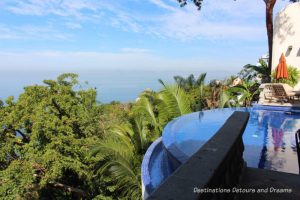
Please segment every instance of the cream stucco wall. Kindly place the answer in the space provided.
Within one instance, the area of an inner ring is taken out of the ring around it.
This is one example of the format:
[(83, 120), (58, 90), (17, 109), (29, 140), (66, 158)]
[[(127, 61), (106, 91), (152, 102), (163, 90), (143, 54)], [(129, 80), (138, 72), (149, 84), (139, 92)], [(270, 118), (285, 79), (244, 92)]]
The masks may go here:
[[(274, 23), (273, 46), (272, 69), (273, 70), (276, 68), (279, 62), (279, 59), (282, 53), (286, 56), (286, 60), (288, 65), (294, 66), (300, 69), (300, 2), (290, 4), (280, 11), (276, 17)], [(300, 82), (295, 87), (295, 89), (300, 89)], [(292, 49), (289, 49), (289, 46), (292, 46)]]

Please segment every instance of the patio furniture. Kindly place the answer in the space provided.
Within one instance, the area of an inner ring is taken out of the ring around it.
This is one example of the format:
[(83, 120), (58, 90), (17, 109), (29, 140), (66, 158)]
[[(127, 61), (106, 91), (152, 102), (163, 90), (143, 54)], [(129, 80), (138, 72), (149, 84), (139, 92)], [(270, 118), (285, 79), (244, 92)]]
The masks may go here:
[(270, 103), (271, 102), (275, 96), (275, 94), (273, 88), (271, 84), (268, 84), (264, 86), (264, 97), (267, 101), (268, 99)]
[(280, 100), (281, 103), (283, 104), (285, 101), (290, 102), (291, 99), (293, 101), (295, 96), (295, 92), (286, 92), (286, 91), (283, 85), (281, 84), (272, 84), (273, 89), (274, 93), (274, 97)]
[(296, 96), (299, 100), (300, 98), (300, 90), (293, 90), (294, 94), (295, 92), (295, 98)]
[(296, 132), (295, 137), (296, 145), (298, 158), (299, 172), (300, 175), (300, 129)]

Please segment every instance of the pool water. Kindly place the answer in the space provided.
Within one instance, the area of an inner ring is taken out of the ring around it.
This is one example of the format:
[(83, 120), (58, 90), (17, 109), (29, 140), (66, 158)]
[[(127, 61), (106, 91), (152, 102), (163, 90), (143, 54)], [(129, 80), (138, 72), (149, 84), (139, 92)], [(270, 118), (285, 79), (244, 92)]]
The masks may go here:
[[(222, 126), (234, 111), (244, 111), (250, 113), (250, 117), (243, 135), (243, 140), (245, 147), (243, 157), (249, 167), (259, 168), (298, 174), (299, 172), (295, 139), (295, 133), (300, 127), (300, 114), (288, 114), (282, 111), (275, 111), (252, 108), (232, 108), (218, 109), (192, 113), (177, 118), (168, 123), (164, 129), (162, 137), (161, 145), (166, 151), (160, 151), (151, 157), (149, 169), (151, 175), (150, 179), (155, 182), (156, 189), (166, 177), (172, 173), (169, 168), (164, 170), (163, 166), (165, 162), (171, 162), (167, 159), (166, 152), (167, 152), (172, 159), (176, 159), (179, 163), (184, 163), (195, 153), (200, 149), (202, 145), (212, 137)], [(162, 170), (166, 172), (164, 176), (160, 176)], [(160, 159), (163, 153), (165, 159)]]

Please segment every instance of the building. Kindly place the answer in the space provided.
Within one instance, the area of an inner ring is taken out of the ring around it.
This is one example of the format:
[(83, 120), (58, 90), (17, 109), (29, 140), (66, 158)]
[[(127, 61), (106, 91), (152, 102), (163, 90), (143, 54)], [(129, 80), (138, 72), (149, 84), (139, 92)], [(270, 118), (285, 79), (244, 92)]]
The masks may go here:
[[(286, 59), (288, 65), (291, 65), (300, 69), (300, 2), (296, 2), (298, 3), (293, 3), (288, 5), (282, 10), (278, 14), (275, 19), (274, 23), (273, 44), (272, 70), (275, 70), (279, 62), (279, 59), (282, 53), (285, 55)], [(300, 89), (300, 81), (295, 87), (295, 89)]]

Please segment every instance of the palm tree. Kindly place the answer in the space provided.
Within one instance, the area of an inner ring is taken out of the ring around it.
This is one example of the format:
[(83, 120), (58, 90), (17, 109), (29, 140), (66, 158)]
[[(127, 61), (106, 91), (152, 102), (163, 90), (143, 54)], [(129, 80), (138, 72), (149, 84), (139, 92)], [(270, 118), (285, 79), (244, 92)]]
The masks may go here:
[(191, 107), (190, 101), (186, 92), (178, 85), (177, 84), (173, 85), (167, 85), (161, 80), (158, 81), (164, 86), (164, 89), (159, 92), (157, 96), (160, 101), (157, 106), (159, 113), (159, 117), (161, 121), (165, 123), (176, 117), (192, 112)]
[(200, 94), (199, 95), (201, 99), (203, 96), (203, 89), (205, 85), (205, 83), (206, 73), (201, 73), (203, 74), (200, 74), (196, 82), (196, 86), (198, 86), (200, 90)]
[(147, 94), (143, 94), (139, 99), (139, 100), (133, 108), (133, 115), (135, 116), (143, 119), (143, 121), (148, 123), (150, 127), (150, 130), (154, 132), (154, 133), (158, 138), (161, 134), (162, 130), (162, 124), (159, 118), (158, 119), (158, 114), (157, 105), (156, 105), (158, 102), (157, 98), (157, 94), (153, 93), (151, 95)]
[(239, 73), (242, 77), (242, 79), (251, 80), (258, 77), (259, 78), (261, 78), (261, 82), (264, 83), (268, 82), (269, 76), (268, 66), (266, 62), (262, 59), (259, 59), (259, 63), (256, 65), (248, 64), (244, 66), (242, 71)]
[(147, 128), (144, 125), (142, 119), (133, 119), (127, 124), (117, 125), (110, 130), (110, 134), (106, 139), (102, 141), (92, 148), (91, 155), (100, 158), (99, 163), (100, 167), (96, 169), (97, 173), (102, 175), (103, 177), (106, 173), (111, 179), (112, 177), (111, 184), (116, 188), (115, 193), (118, 194), (117, 198), (140, 199), (141, 197), (141, 175), (140, 168), (143, 156), (150, 143), (148, 136), (147, 138), (148, 132)]
[[(160, 135), (161, 135), (162, 129), (167, 122), (175, 117), (191, 112), (189, 100), (185, 91), (177, 85), (166, 85), (161, 81), (164, 87), (159, 93), (146, 92), (142, 94), (135, 107), (133, 107), (133, 118), (130, 119), (128, 123), (115, 126), (109, 130), (108, 137), (93, 147), (91, 155), (100, 158), (99, 163), (98, 161), (100, 167), (96, 170), (100, 174), (107, 174), (114, 179), (110, 182), (114, 187), (119, 195), (118, 197), (125, 197), (131, 199), (141, 199), (141, 189), (140, 168), (143, 156), (150, 143)], [(154, 128), (155, 129), (149, 128), (149, 125)]]
[(244, 106), (250, 106), (256, 94), (257, 95), (259, 92), (258, 88), (259, 84), (257, 82), (253, 82), (249, 81), (245, 80), (247, 81), (243, 81), (242, 84), (238, 85), (228, 89), (229, 91), (230, 92), (235, 95), (239, 94), (241, 95), (238, 99), (239, 102)]
[(161, 135), (163, 128), (167, 122), (178, 116), (192, 112), (191, 108), (191, 104), (187, 94), (178, 84), (172, 85), (167, 85), (161, 80), (158, 81), (163, 85), (163, 89), (157, 93), (151, 92), (144, 92), (139, 98), (136, 104), (132, 110), (133, 116), (137, 117), (142, 118), (144, 122), (146, 122), (151, 133), (154, 137), (158, 137)]
[(203, 109), (205, 105), (204, 92), (205, 83), (206, 73), (203, 73), (199, 75), (197, 79), (196, 80), (193, 74), (192, 74), (185, 78), (181, 76), (174, 76), (174, 79), (177, 85), (183, 89), (187, 92), (193, 95), (193, 100), (195, 101), (193, 107), (193, 111), (198, 111)]
[(219, 98), (218, 105), (219, 108), (232, 107), (236, 107), (237, 105), (237, 101), (236, 96), (232, 95), (232, 93), (228, 90), (223, 89), (220, 94)]
[(195, 78), (193, 74), (190, 75), (186, 78), (185, 78), (181, 76), (175, 76), (173, 77), (178, 86), (182, 88), (183, 89), (188, 92), (189, 91), (194, 87), (196, 82)]
[(175, 76), (173, 77), (177, 85), (183, 89), (188, 92), (189, 91), (194, 88), (197, 88), (204, 85), (205, 77), (206, 77), (206, 73), (201, 73), (197, 79), (197, 81), (192, 73), (186, 78), (185, 78), (181, 76)]
[(220, 95), (221, 95), (224, 88), (222, 87), (224, 87), (221, 81), (216, 80), (212, 80), (209, 84), (210, 92), (210, 94), (208, 98), (206, 99), (208, 107), (211, 108), (215, 108), (219, 107), (219, 105)]

